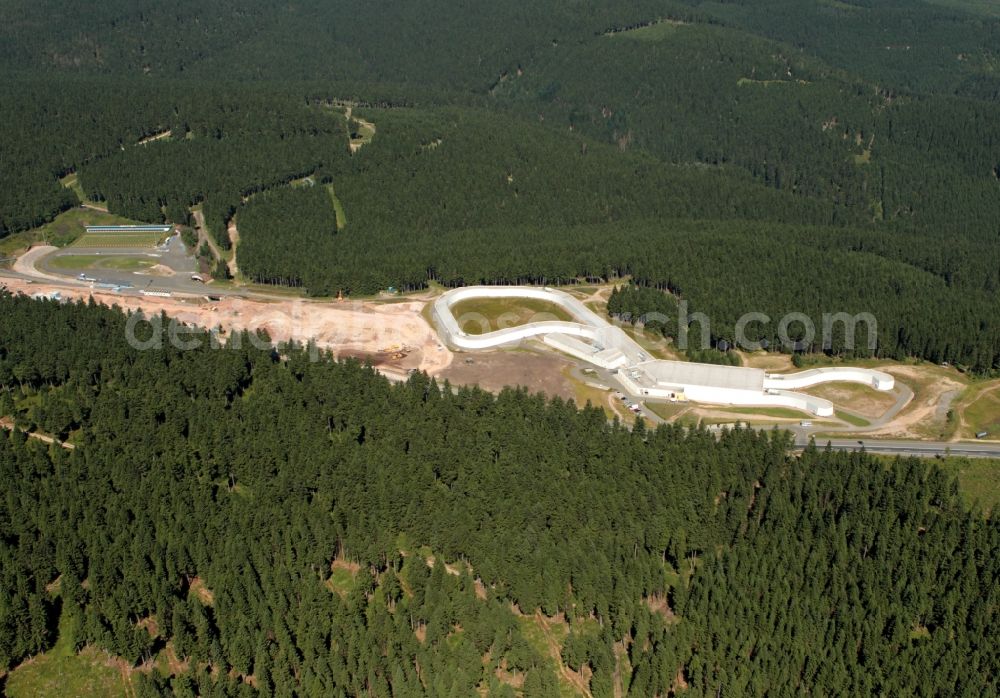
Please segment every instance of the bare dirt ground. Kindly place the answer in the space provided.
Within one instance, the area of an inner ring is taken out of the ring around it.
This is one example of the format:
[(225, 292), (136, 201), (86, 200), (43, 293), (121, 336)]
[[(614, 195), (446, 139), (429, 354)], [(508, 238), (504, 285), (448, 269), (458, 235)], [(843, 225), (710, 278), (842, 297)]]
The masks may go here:
[(748, 367), (757, 368), (773, 371), (792, 371), (796, 370), (789, 355), (779, 353), (761, 352), (749, 353), (739, 351), (735, 352), (740, 356), (743, 365)]
[(660, 614), (666, 622), (671, 623), (677, 622), (677, 618), (670, 606), (668, 598), (664, 595), (654, 594), (655, 595), (645, 597), (644, 600), (651, 612)]
[(163, 139), (170, 138), (172, 134), (172, 130), (168, 129), (161, 132), (153, 134), (142, 139), (137, 142), (137, 145), (143, 145)]
[(40, 245), (31, 248), (30, 250), (16, 259), (12, 266), (13, 271), (24, 275), (53, 281), (63, 283), (67, 281), (67, 277), (61, 277), (47, 274), (35, 268), (35, 263), (43, 257), (59, 249), (49, 245)]
[(928, 381), (928, 374), (919, 367), (909, 366), (890, 366), (883, 369), (893, 375), (899, 380), (914, 387), (914, 397), (906, 407), (891, 421), (880, 429), (865, 433), (872, 436), (883, 436), (897, 438), (926, 438), (927, 426), (936, 422), (940, 404), (947, 394), (964, 389), (964, 385), (958, 381), (944, 376), (935, 376), (933, 381)]
[[(108, 306), (115, 305), (129, 311), (142, 310), (148, 317), (163, 312), (181, 322), (205, 328), (222, 327), (225, 332), (265, 330), (275, 342), (314, 340), (321, 349), (329, 350), (336, 356), (370, 359), (374, 365), (404, 374), (410, 369), (417, 369), (436, 376), (451, 365), (453, 354), (439, 342), (436, 333), (421, 316), (422, 302), (375, 303), (354, 301), (324, 302), (298, 299), (282, 300), (256, 300), (228, 297), (216, 302), (207, 302), (197, 298), (168, 298), (129, 296), (82, 287), (67, 287), (63, 278), (59, 286), (49, 286), (43, 282), (29, 283), (16, 279), (4, 279), (11, 292), (30, 294), (58, 291), (66, 299), (90, 299)], [(39, 274), (33, 270), (26, 273)]]
[(440, 378), (445, 379), (456, 385), (477, 385), (490, 392), (498, 392), (506, 386), (523, 386), (534, 392), (543, 392), (549, 396), (559, 396), (565, 399), (575, 399), (576, 395), (573, 385), (565, 374), (566, 367), (572, 364), (552, 355), (546, 355), (525, 351), (511, 351), (499, 350), (495, 351), (456, 354), (453, 363), (438, 374)]
[(190, 586), (190, 592), (196, 595), (203, 605), (210, 606), (214, 605), (214, 593), (203, 583), (205, 582), (198, 577), (194, 577), (191, 581)]
[(167, 277), (174, 276), (176, 272), (168, 266), (160, 264), (157, 264), (147, 270), (147, 273), (158, 276)]
[(361, 570), (361, 565), (355, 562), (345, 560), (337, 559), (332, 561), (331, 566), (331, 571), (342, 569), (351, 574), (351, 576), (356, 576)]
[(235, 215), (229, 222), (227, 229), (227, 234), (231, 243), (232, 253), (232, 257), (228, 264), (229, 273), (234, 278), (238, 278), (239, 271), (237, 263), (237, 258), (236, 254), (240, 239), (239, 233), (236, 224)]

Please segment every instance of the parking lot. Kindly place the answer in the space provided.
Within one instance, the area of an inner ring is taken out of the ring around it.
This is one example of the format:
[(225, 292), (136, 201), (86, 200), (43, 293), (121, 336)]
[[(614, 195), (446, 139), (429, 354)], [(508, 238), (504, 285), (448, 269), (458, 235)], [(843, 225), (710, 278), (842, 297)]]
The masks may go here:
[(197, 262), (186, 248), (179, 235), (172, 235), (159, 244), (157, 236), (139, 236), (127, 234), (120, 237), (117, 246), (111, 245), (115, 235), (84, 235), (73, 245), (53, 251), (35, 261), (35, 267), (45, 274), (67, 277), (103, 288), (122, 291), (165, 293), (179, 292), (194, 293), (204, 292), (204, 283), (199, 278)]

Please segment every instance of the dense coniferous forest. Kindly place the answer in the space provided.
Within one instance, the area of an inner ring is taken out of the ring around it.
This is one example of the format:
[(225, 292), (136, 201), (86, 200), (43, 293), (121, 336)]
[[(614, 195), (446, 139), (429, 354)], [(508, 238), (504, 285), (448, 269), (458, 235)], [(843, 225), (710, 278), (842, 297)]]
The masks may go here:
[[(271, 348), (242, 334), (213, 349), (210, 335), (195, 333), (202, 349), (133, 348), (125, 342), (127, 317), (111, 309), (2, 296), (0, 302), (0, 405), (23, 426), (74, 441), (72, 451), (4, 431), (0, 446), (5, 491), (0, 510), (0, 660), (7, 667), (52, 645), (57, 615), (76, 616), (77, 645), (96, 644), (138, 665), (170, 644), (191, 669), (183, 675), (136, 674), (140, 696), (167, 690), (218, 695), (471, 695), (478, 687), (509, 694), (499, 677), (520, 676), (525, 695), (559, 695), (555, 659), (529, 640), (532, 614), (567, 615), (571, 627), (560, 661), (585, 676), (594, 695), (612, 695), (617, 681), (633, 695), (666, 695), (684, 681), (693, 695), (822, 693), (987, 695), (997, 691), (999, 536), (996, 520), (963, 509), (953, 483), (927, 461), (898, 460), (889, 465), (862, 454), (836, 454), (815, 449), (791, 458), (786, 435), (737, 430), (716, 436), (678, 426), (626, 429), (594, 409), (509, 389), (498, 396), (438, 384), (419, 374), (396, 386), (360, 364), (311, 361), (307, 347)], [(140, 339), (156, 338), (152, 320), (138, 323)], [(155, 637), (142, 621), (155, 618)]]
[[(0, 433), (0, 671), (54, 646), (58, 627), (75, 629), (68, 645), (98, 647), (137, 667), (173, 652), (172, 670), (133, 673), (136, 695), (562, 695), (573, 681), (593, 695), (997, 695), (1000, 532), (995, 518), (963, 508), (953, 483), (930, 462), (810, 450), (790, 457), (788, 435), (608, 423), (602, 410), (509, 389), (496, 396), (414, 376), (395, 386), (369, 368), (242, 333), (192, 351), (131, 348), (124, 340), (129, 318), (111, 309), (0, 296), (0, 415), (15, 422)], [(0, 33), (0, 238), (25, 232), (82, 202), (64, 178), (73, 175), (85, 200), (137, 220), (186, 224), (197, 205), (220, 246), (234, 217), (240, 231), (239, 268), (247, 281), (305, 287), (312, 295), (371, 294), (391, 286), (617, 281), (608, 311), (628, 323), (662, 313), (653, 329), (674, 337), (680, 303), (711, 318), (711, 341), (731, 340), (738, 317), (753, 310), (777, 320), (787, 313), (872, 313), (878, 320), (874, 353), (836, 333), (831, 344), (798, 347), (849, 356), (920, 357), (985, 373), (1000, 369), (1000, 12), (982, 0), (779, 1), (626, 0), (467, 3), (382, 0), (57, 3), (53, 0), (8, 0)], [(540, 636), (542, 626), (567, 629), (558, 657)], [(779, 345), (774, 323), (755, 323), (749, 337)], [(22, 429), (70, 442), (74, 449), (45, 444)], [(693, 347), (698, 360), (726, 360), (708, 347)]]
[[(84, 195), (136, 220), (187, 222), (191, 206), (201, 204), (209, 230), (224, 247), (226, 223), (235, 215), (248, 229), (239, 264), (250, 280), (305, 286), (312, 294), (371, 293), (388, 286), (563, 280), (634, 273), (640, 283), (673, 290), (724, 327), (748, 310), (783, 315), (789, 299), (821, 297), (822, 312), (873, 312), (881, 323), (878, 354), (955, 361), (984, 372), (999, 365), (995, 293), (1000, 284), (1000, 112), (992, 59), (1000, 49), (1000, 18), (980, 2), (783, 3), (652, 0), (589, 3), (586, 11), (557, 2), (529, 8), (504, 1), (483, 7), (425, 0), (373, 8), (355, 3), (188, 3), (168, 11), (152, 4), (106, 3), (97, 12), (54, 11), (48, 2), (12, 2), (4, 28), (0, 66), (10, 77), (0, 87), (0, 156), (5, 164), (0, 197), (0, 236), (34, 227), (77, 202), (57, 178), (76, 172)], [(333, 216), (318, 194), (300, 212), (298, 195), (276, 193), (305, 176), (336, 191), (348, 224), (333, 235), (319, 216)], [(375, 137), (350, 155), (345, 107), (376, 125)], [(719, 241), (749, 247), (752, 255), (716, 254)]]

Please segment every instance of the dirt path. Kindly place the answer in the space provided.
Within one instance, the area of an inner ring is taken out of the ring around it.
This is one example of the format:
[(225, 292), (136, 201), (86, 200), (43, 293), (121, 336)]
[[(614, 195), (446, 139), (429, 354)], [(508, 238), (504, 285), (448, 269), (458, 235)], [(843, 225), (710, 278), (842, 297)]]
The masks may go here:
[[(580, 672), (573, 671), (564, 665), (562, 661), (560, 645), (553, 632), (551, 625), (559, 623), (566, 623), (565, 619), (561, 616), (551, 619), (543, 615), (540, 609), (533, 614), (532, 619), (541, 631), (547, 648), (552, 659), (557, 666), (559, 675), (574, 689), (577, 694), (589, 698), (593, 698), (589, 688), (589, 680)], [(524, 617), (524, 613), (515, 605), (511, 608), (515, 615)]]
[(624, 690), (624, 684), (622, 672), (622, 657), (625, 651), (619, 648), (619, 644), (615, 643), (613, 652), (615, 657), (615, 667), (613, 675), (613, 682), (614, 698), (623, 698), (625, 693)]
[(230, 276), (235, 279), (238, 278), (239, 271), (237, 263), (237, 248), (239, 244), (240, 238), (236, 223), (235, 215), (229, 222), (227, 229), (227, 234), (230, 241), (232, 253), (232, 257), (228, 264)]
[(171, 137), (172, 132), (169, 128), (168, 130), (153, 134), (142, 139), (137, 142), (137, 145), (145, 145), (157, 141)]
[(962, 390), (958, 389), (954, 389), (942, 394), (935, 411), (935, 418), (939, 421), (945, 421), (952, 404), (957, 397), (961, 394)]
[[(192, 210), (192, 214), (196, 224), (195, 228), (198, 234), (198, 250), (202, 244), (207, 244), (212, 254), (216, 260), (220, 260), (224, 258), (214, 239), (208, 232), (205, 223), (204, 213), (200, 210)], [(192, 252), (197, 255), (198, 251), (197, 249)]]
[[(53, 437), (45, 434), (30, 432), (21, 427), (20, 431), (29, 437), (43, 442), (49, 444), (57, 444), (67, 450), (75, 450), (75, 444), (66, 443), (57, 440)], [(0, 417), (0, 429), (11, 431), (15, 428), (13, 420), (8, 417)]]
[(585, 303), (598, 303), (604, 305), (606, 305), (612, 291), (615, 287), (615, 284), (604, 284), (601, 285), (589, 295), (588, 295), (580, 299)]
[(371, 131), (371, 135), (368, 139), (350, 140), (349, 147), (351, 154), (355, 153), (368, 142), (375, 137), (376, 131), (376, 127), (374, 123), (365, 120), (358, 117), (353, 116), (353, 106), (348, 104), (345, 108), (345, 116), (348, 122), (353, 119), (361, 126), (367, 127)]

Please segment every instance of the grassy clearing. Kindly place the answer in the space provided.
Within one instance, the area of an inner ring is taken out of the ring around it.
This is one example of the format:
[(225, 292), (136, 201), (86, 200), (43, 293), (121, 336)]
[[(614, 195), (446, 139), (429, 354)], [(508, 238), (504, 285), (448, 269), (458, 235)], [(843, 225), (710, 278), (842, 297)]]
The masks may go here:
[(946, 457), (936, 461), (941, 468), (958, 479), (960, 494), (967, 505), (978, 504), (986, 515), (999, 511), (1000, 503), (1000, 460), (959, 457)]
[(169, 129), (152, 134), (138, 141), (136, 145), (144, 145), (158, 141), (171, 138), (173, 132)]
[(646, 402), (645, 405), (649, 410), (662, 419), (666, 421), (671, 421), (691, 408), (689, 403)]
[(82, 187), (78, 174), (74, 172), (67, 175), (59, 180), (60, 183), (63, 187), (71, 189), (79, 202), (93, 209), (99, 209), (99, 212), (107, 213), (107, 206), (103, 203), (88, 199)]
[(336, 195), (333, 185), (331, 183), (327, 188), (333, 204), (335, 212), (337, 230), (341, 230), (345, 228), (347, 223), (346, 214), (342, 203)]
[(1000, 386), (995, 380), (988, 383), (976, 384), (969, 386), (961, 397), (953, 406), (956, 411), (960, 411), (964, 422), (964, 427), (962, 435), (971, 438), (983, 431), (988, 432), (988, 438), (1000, 438)]
[(641, 329), (625, 325), (621, 328), (652, 358), (677, 361), (688, 361), (687, 357), (676, 351), (671, 343), (655, 332), (646, 332)]
[(610, 391), (601, 390), (588, 385), (573, 376), (568, 369), (563, 372), (573, 389), (575, 402), (581, 408), (588, 403), (603, 410), (608, 419), (617, 416), (622, 420), (633, 421), (634, 416), (623, 407), (619, 409), (616, 404), (615, 409), (609, 408), (607, 400)]
[(92, 696), (113, 696), (130, 695), (120, 670), (108, 665), (106, 654), (90, 647), (77, 654), (74, 650), (77, 629), (69, 614), (61, 614), (57, 641), (53, 649), (26, 662), (10, 673), (5, 689), (7, 695), (13, 698), (28, 697), (88, 698)]
[(811, 416), (804, 412), (788, 408), (747, 407), (745, 408), (733, 408), (725, 411), (737, 414), (763, 416), (768, 417), (784, 419), (795, 419), (810, 418)]
[(581, 695), (559, 670), (561, 666), (561, 660), (557, 658), (567, 637), (569, 629), (564, 620), (546, 622), (546, 628), (542, 625), (544, 621), (535, 615), (518, 617), (521, 632), (527, 642), (538, 652), (540, 656), (546, 659), (547, 669), (556, 675), (559, 687), (559, 696), (569, 698)]
[(370, 122), (364, 120), (357, 117), (352, 117), (352, 125), (354, 128), (351, 138), (352, 142), (357, 142), (361, 144), (366, 144), (372, 140), (376, 132), (375, 126)]
[(131, 233), (125, 233), (103, 234), (104, 233), (83, 234), (73, 243), (73, 247), (86, 248), (152, 248), (160, 244), (168, 236), (157, 233)]
[(537, 299), (515, 298), (476, 298), (459, 302), (452, 307), (452, 312), (462, 329), (467, 333), (473, 335), (484, 334), (501, 329), (518, 326), (534, 322), (558, 320), (563, 321), (572, 321), (571, 315), (558, 305)]
[[(540, 627), (537, 619), (533, 616), (523, 616), (518, 618), (521, 628), (522, 635), (528, 642), (542, 657), (549, 657), (549, 647), (544, 630)], [(564, 640), (565, 636), (559, 639)]]
[(197, 599), (202, 605), (210, 607), (214, 605), (214, 593), (205, 583), (200, 577), (196, 577), (191, 580), (189, 591), (189, 595)]
[(349, 149), (352, 154), (356, 152), (362, 147), (370, 142), (374, 137), (376, 133), (376, 128), (374, 124), (359, 117), (353, 114), (353, 110), (349, 107), (345, 113), (347, 120), (349, 132)]
[(598, 286), (588, 285), (590, 286), (571, 285), (569, 286), (560, 286), (558, 288), (582, 300), (590, 297), (598, 290)]
[(774, 352), (759, 351), (751, 353), (736, 351), (735, 353), (740, 357), (743, 366), (762, 369), (772, 371), (791, 371), (796, 370), (792, 364), (790, 355)]
[(63, 187), (71, 189), (76, 195), (78, 199), (81, 203), (86, 202), (86, 196), (82, 188), (78, 175), (74, 172), (67, 175), (59, 180), (60, 183)]
[(607, 414), (608, 410), (606, 401), (607, 391), (602, 391), (577, 381), (573, 381), (573, 386), (577, 405), (581, 407), (590, 402), (592, 406), (602, 408)]
[(327, 579), (326, 584), (327, 588), (336, 593), (342, 597), (346, 597), (355, 588), (355, 581), (358, 570), (348, 565), (339, 565), (335, 563), (332, 567), (331, 576)]
[[(962, 456), (934, 457), (933, 463), (949, 475), (957, 478), (960, 496), (967, 507), (978, 506), (984, 515), (991, 516), (1000, 512), (1000, 459), (970, 458)], [(870, 454), (884, 462), (887, 466), (896, 460), (896, 456)], [(826, 443), (817, 438), (817, 446), (821, 448)]]
[(809, 394), (826, 399), (840, 407), (846, 408), (865, 417), (879, 417), (895, 404), (895, 394), (876, 390), (872, 387), (856, 383), (839, 382), (814, 386), (803, 391)]
[(135, 224), (135, 222), (119, 216), (89, 209), (75, 208), (63, 212), (51, 222), (36, 229), (8, 236), (0, 240), (0, 256), (19, 254), (34, 245), (45, 244), (63, 247), (70, 245), (83, 236), (86, 225), (110, 225)]
[(68, 270), (107, 269), (123, 271), (135, 271), (147, 269), (155, 265), (156, 261), (150, 259), (134, 256), (71, 255), (59, 255), (51, 258), (48, 262), (49, 266), (56, 269)]
[[(914, 397), (910, 404), (900, 412), (900, 418), (911, 414), (916, 410), (926, 409), (927, 402), (939, 404), (943, 395), (952, 391), (967, 391), (969, 384), (969, 378), (952, 368), (945, 368), (927, 363), (921, 363), (911, 366), (907, 366), (905, 375), (897, 374), (897, 379), (913, 390)], [(933, 413), (922, 419), (909, 430), (918, 437), (940, 440), (950, 438), (958, 424), (948, 424), (947, 413), (938, 416), (936, 408)], [(952, 401), (952, 407), (958, 415), (962, 408), (956, 406), (959, 401)], [(904, 364), (898, 364), (900, 369), (904, 368)]]
[(870, 422), (862, 417), (840, 410), (835, 410), (835, 416), (839, 419), (852, 425), (858, 427), (865, 427), (870, 426)]

